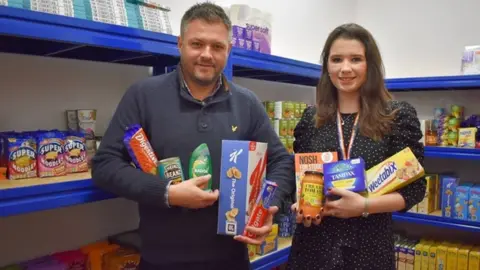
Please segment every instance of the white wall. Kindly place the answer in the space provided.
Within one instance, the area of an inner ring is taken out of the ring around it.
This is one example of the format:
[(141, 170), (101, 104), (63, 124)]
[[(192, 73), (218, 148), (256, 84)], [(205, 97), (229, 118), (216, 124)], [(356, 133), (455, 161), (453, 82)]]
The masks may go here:
[[(297, 1), (285, 0), (226, 0), (222, 1), (209, 1), (222, 5), (228, 6), (232, 4), (246, 4), (252, 7), (267, 11), (273, 14), (273, 18), (272, 27), (273, 31), (272, 44), (272, 54), (318, 64), (325, 39), (329, 32), (338, 25), (344, 23), (352, 21), (355, 15), (357, 0), (344, 0), (340, 1), (322, 0), (301, 0)], [(184, 12), (193, 4), (206, 1), (184, 0), (180, 1), (176, 0), (158, 0), (163, 4), (172, 8), (172, 10), (169, 14), (174, 36), (180, 34), (180, 22)]]
[(480, 36), (474, 29), (478, 22), (478, 10), (480, 10), (480, 0), (460, 0), (456, 1), (446, 0), (393, 0), (387, 1), (365, 0), (358, 0), (356, 16), (356, 22), (369, 29), (379, 43), (387, 71), (387, 77), (418, 77), (425, 76), (458, 75), (460, 71), (460, 64), (464, 46), (480, 44)]

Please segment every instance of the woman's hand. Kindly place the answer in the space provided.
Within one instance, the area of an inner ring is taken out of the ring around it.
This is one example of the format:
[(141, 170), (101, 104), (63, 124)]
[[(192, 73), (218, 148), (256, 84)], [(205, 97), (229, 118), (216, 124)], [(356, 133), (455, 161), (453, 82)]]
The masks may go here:
[(296, 213), (296, 222), (297, 224), (304, 223), (302, 224), (306, 227), (310, 227), (312, 223), (315, 225), (319, 225), (321, 222), (322, 215), (322, 211), (320, 211), (320, 214), (315, 217), (311, 217), (310, 215), (306, 216), (304, 216), (301, 210), (299, 211), (298, 207), (298, 203), (299, 202), (295, 203), (291, 206), (291, 210), (295, 213)]
[(361, 216), (365, 209), (365, 202), (366, 198), (357, 193), (344, 189), (332, 188), (327, 195), (335, 195), (340, 197), (340, 199), (332, 201), (327, 198), (324, 208), (323, 216), (333, 216), (339, 218), (348, 218), (357, 217)]

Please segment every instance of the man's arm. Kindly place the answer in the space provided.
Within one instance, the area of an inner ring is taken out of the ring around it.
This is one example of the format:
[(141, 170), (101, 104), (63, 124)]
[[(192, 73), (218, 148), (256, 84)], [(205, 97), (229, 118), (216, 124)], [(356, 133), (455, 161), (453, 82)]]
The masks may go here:
[(131, 159), (123, 142), (126, 127), (135, 124), (144, 124), (144, 105), (144, 100), (141, 94), (141, 86), (138, 84), (131, 86), (127, 91), (120, 102), (100, 145), (101, 146), (92, 160), (92, 180), (98, 187), (122, 197), (141, 203), (162, 207), (168, 207), (168, 200), (166, 193), (168, 182), (162, 181), (158, 177), (144, 172), (130, 165)]
[(252, 93), (251, 114), (251, 118), (252, 124), (250, 130), (251, 140), (261, 142), (267, 142), (268, 146), (267, 169), (266, 178), (271, 181), (275, 182), (278, 186), (272, 206), (277, 206), (281, 209), (284, 201), (289, 200), (296, 189), (294, 170), (294, 161), (293, 156), (289, 154), (271, 125), (270, 120), (259, 98)]

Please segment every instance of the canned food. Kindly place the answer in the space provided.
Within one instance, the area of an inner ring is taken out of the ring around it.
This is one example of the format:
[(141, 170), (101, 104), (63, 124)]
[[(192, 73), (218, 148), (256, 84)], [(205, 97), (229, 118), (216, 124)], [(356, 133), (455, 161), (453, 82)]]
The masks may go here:
[(288, 120), (287, 135), (289, 136), (293, 136), (294, 134), (294, 132), (297, 122), (295, 118), (293, 118)]
[(294, 117), (297, 118), (301, 118), (303, 111), (301, 109), (301, 102), (295, 102), (294, 105)]
[(279, 122), (279, 135), (282, 136), (288, 136), (288, 119), (280, 119)]
[(286, 146), (287, 150), (290, 154), (294, 154), (293, 145), (294, 141), (294, 137), (288, 136), (287, 139), (287, 144)]
[(158, 162), (158, 170), (159, 176), (163, 177), (166, 181), (172, 181), (172, 184), (176, 184), (180, 183), (184, 181), (184, 177), (180, 159), (179, 157), (173, 157), (171, 158), (163, 159)]
[(266, 101), (264, 102), (266, 111), (269, 118), (274, 118), (275, 116), (275, 102), (270, 101)]
[(273, 116), (277, 119), (293, 118), (294, 116), (294, 106), (292, 102), (284, 101), (277, 101), (278, 102), (275, 102), (274, 113), (275, 115)]

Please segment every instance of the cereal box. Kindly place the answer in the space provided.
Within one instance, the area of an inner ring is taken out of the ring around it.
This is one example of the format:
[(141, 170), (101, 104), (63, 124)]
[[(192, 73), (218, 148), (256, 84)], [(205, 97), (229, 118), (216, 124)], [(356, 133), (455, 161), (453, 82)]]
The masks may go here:
[(390, 193), (399, 189), (413, 182), (423, 176), (425, 173), (424, 169), (416, 158), (412, 151), (407, 147), (389, 158), (371, 168), (366, 172), (367, 176), (367, 182), (368, 196), (375, 197)]
[(362, 158), (354, 158), (356, 159), (343, 160), (336, 162), (327, 163), (323, 165), (324, 177), (324, 184), (325, 192), (331, 188), (340, 188), (349, 190), (354, 192), (361, 193), (366, 192), (366, 184), (365, 163)]
[(219, 191), (220, 191), (218, 212), (217, 229), (217, 234), (226, 235), (242, 235), (248, 221), (256, 200), (260, 194), (263, 183), (266, 175), (267, 155), (267, 144), (258, 142), (248, 141), (222, 140), (222, 148)]
[(455, 193), (454, 191), (455, 205), (454, 203), (455, 209), (454, 214), (454, 218), (463, 220), (467, 220), (468, 214), (468, 206), (470, 189), (474, 185), (470, 183), (466, 183), (458, 186), (456, 188)]
[(457, 186), (458, 180), (457, 178), (449, 176), (442, 176), (442, 196), (441, 200), (442, 204), (442, 216), (445, 217), (453, 218), (454, 216), (454, 202), (455, 204), (454, 194)]
[(469, 198), (468, 213), (468, 218), (466, 218), (470, 221), (480, 221), (480, 185), (474, 185), (470, 190)]
[(323, 172), (323, 164), (338, 161), (338, 156), (337, 152), (318, 152), (314, 153), (295, 153), (295, 166), (296, 188), (296, 201), (298, 201), (300, 197), (301, 188), (301, 184), (300, 182), (304, 175), (305, 171), (312, 171)]
[(266, 236), (264, 241), (258, 246), (256, 246), (256, 254), (262, 256), (268, 254), (277, 250), (278, 248), (278, 224), (273, 224), (272, 227), (272, 231)]

